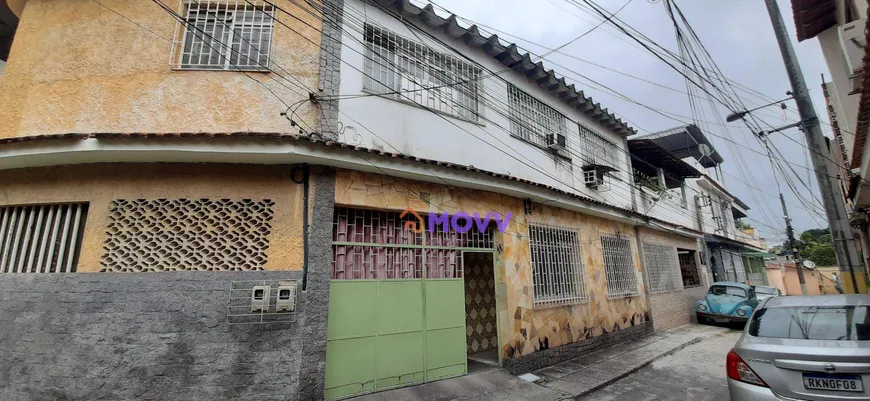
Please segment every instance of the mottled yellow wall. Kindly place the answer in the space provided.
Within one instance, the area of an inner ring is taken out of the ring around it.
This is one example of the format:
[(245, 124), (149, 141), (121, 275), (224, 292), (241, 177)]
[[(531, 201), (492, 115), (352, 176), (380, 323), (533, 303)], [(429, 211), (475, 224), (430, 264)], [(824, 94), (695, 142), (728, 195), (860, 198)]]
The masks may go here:
[[(500, 303), (499, 317), (502, 357), (517, 357), (537, 351), (546, 338), (549, 347), (554, 347), (645, 322), (648, 317), (637, 249), (632, 226), (588, 215), (545, 206), (537, 206), (531, 216), (523, 214), (523, 200), (504, 195), (398, 179), (380, 175), (343, 170), (339, 170), (336, 179), (336, 204), (340, 205), (401, 211), (409, 206), (418, 211), (484, 213), (496, 211), (502, 214), (512, 211), (513, 217), (507, 232), (496, 237), (500, 251), (496, 255), (496, 291)], [(534, 309), (527, 223), (532, 222), (545, 223), (574, 228), (579, 231), (585, 269), (589, 302), (580, 305)], [(635, 262), (640, 295), (636, 297), (607, 300), (604, 266), (599, 234), (612, 234), (619, 233), (630, 237)], [(420, 194), (429, 201), (420, 200)]]
[[(237, 131), (294, 132), (288, 121), (279, 114), (288, 107), (254, 80), (262, 82), (286, 103), (291, 104), (308, 97), (307, 91), (317, 89), (320, 51), (320, 19), (298, 8), (291, 2), (279, 2), (280, 6), (317, 29), (310, 28), (282, 12), (276, 12), (277, 19), (293, 28), (298, 34), (276, 23), (273, 44), (271, 68), (284, 76), (292, 75), (309, 89), (303, 89), (272, 73), (249, 72), (249, 77), (239, 71), (175, 71), (170, 68), (170, 54), (176, 21), (150, 0), (99, 0), (105, 5), (153, 31), (149, 32), (89, 0), (29, 0), (23, 12), (5, 72), (0, 84), (0, 138), (74, 132), (233, 132)], [(316, 122), (316, 110), (305, 100), (298, 112), (310, 127)], [(179, 8), (179, 0), (168, 0), (168, 6)]]
[(193, 198), (273, 200), (275, 203), (266, 270), (300, 270), (302, 266), (302, 186), (290, 180), (291, 166), (210, 165), (174, 164), (97, 164), (0, 171), (0, 206), (70, 202), (90, 202), (77, 272), (99, 272), (109, 215), (109, 202), (115, 199)]

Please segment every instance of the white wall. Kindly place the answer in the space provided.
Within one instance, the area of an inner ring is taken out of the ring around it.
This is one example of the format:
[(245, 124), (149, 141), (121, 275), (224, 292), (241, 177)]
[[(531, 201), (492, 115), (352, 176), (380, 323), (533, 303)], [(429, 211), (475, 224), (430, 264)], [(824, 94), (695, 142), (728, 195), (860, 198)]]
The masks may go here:
[[(548, 104), (572, 120), (581, 122), (618, 145), (619, 165), (622, 171), (614, 173), (619, 179), (610, 179), (612, 189), (601, 192), (586, 188), (582, 181), (582, 161), (574, 154), (581, 154), (586, 150), (581, 146), (578, 128), (573, 122), (568, 122), (568, 147), (573, 161), (567, 162), (547, 151), (510, 136), (510, 121), (493, 109), (494, 102), (498, 101), (497, 107), (505, 109), (507, 100), (507, 84), (498, 78), (490, 77), (483, 80), (482, 90), (487, 102), (481, 107), (484, 120), (479, 124), (444, 115), (437, 115), (430, 111), (404, 102), (375, 96), (339, 101), (340, 120), (346, 129), (340, 140), (356, 145), (375, 148), (425, 158), (465, 165), (518, 177), (575, 192), (618, 207), (631, 209), (630, 179), (625, 139), (611, 132), (550, 94), (543, 91), (535, 84), (520, 74), (509, 71), (500, 75), (514, 85)], [(416, 35), (401, 22), (382, 10), (371, 5), (364, 6), (359, 0), (346, 0), (345, 4), (344, 35), (342, 39), (341, 96), (363, 95), (364, 49), (363, 45), (362, 20), (366, 19), (400, 35), (448, 54), (457, 55), (422, 33)], [(483, 75), (489, 75), (488, 71), (502, 71), (506, 67), (481, 51), (470, 48), (461, 41), (454, 41), (439, 33), (438, 37), (483, 66)]]
[(834, 26), (818, 35), (819, 42), (830, 73), (834, 91), (828, 90), (833, 101), (839, 125), (845, 141), (847, 150), (850, 157), (852, 152), (854, 140), (854, 134), (857, 122), (857, 114), (859, 106), (859, 94), (849, 95), (851, 88), (848, 77), (851, 72), (847, 69), (845, 58), (839, 39), (838, 27)]

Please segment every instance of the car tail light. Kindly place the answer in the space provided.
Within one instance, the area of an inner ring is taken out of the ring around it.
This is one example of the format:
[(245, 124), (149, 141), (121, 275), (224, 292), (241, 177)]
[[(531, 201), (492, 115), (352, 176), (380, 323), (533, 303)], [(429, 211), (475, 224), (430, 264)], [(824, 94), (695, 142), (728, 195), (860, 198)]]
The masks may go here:
[(754, 372), (736, 352), (732, 349), (727, 355), (726, 362), (726, 369), (727, 375), (730, 379), (759, 386), (768, 387), (764, 381)]

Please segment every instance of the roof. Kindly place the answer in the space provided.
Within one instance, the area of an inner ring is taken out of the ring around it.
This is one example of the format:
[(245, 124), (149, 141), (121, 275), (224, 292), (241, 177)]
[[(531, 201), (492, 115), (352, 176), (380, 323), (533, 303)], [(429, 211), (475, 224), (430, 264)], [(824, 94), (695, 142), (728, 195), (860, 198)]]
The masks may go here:
[(575, 88), (574, 84), (567, 84), (564, 77), (560, 77), (551, 69), (547, 69), (540, 61), (533, 62), (528, 52), (521, 53), (516, 43), (503, 44), (500, 38), (495, 34), (488, 37), (482, 36), (477, 25), (462, 27), (457, 21), (457, 15), (451, 14), (445, 18), (438, 15), (431, 3), (422, 8), (413, 4), (408, 0), (373, 0), (378, 4), (397, 13), (404, 19), (413, 21), (434, 30), (439, 31), (456, 40), (461, 40), (469, 46), (480, 50), (499, 61), (506, 67), (524, 75), (537, 83), (539, 87), (553, 94), (572, 107), (583, 113), (619, 135), (627, 136), (636, 134), (637, 130), (591, 99)]
[(703, 177), (721, 192), (733, 198), (734, 202), (745, 210), (750, 210), (751, 208), (741, 200), (729, 191), (720, 183), (716, 180), (704, 173)]
[(628, 147), (633, 159), (638, 159), (642, 161), (637, 164), (633, 163), (634, 167), (646, 173), (653, 167), (661, 168), (667, 172), (666, 181), (669, 177), (671, 182), (676, 179), (693, 178), (698, 178), (702, 176), (702, 173), (692, 166), (659, 145), (654, 140), (642, 138), (638, 138), (628, 140)]
[(820, 33), (836, 25), (836, 0), (791, 0), (792, 7), (798, 42), (815, 37)]
[(745, 256), (753, 257), (770, 258), (775, 258), (778, 256), (777, 255), (765, 252), (747, 252), (742, 254)]
[(750, 289), (750, 286), (746, 284), (737, 282), (721, 281), (723, 282), (715, 282), (710, 286), (715, 285), (719, 285), (726, 286), (737, 287), (745, 289)]
[[(250, 139), (284, 141), (304, 141), (335, 148), (347, 148), (354, 151), (374, 154), (390, 158), (402, 159), (421, 163), (438, 165), (444, 167), (484, 174), (494, 177), (543, 188), (563, 195), (618, 211), (630, 216), (666, 225), (675, 226), (675, 224), (601, 201), (555, 187), (509, 175), (480, 169), (470, 165), (463, 165), (372, 149), (359, 146), (354, 146), (328, 139), (311, 136), (279, 133), (257, 132), (196, 133), (192, 132), (180, 132), (178, 133), (74, 133), (5, 138), (0, 138), (0, 146), (24, 143), (94, 139), (105, 139), (122, 140), (203, 138), (226, 139)], [(703, 232), (683, 226), (678, 226), (681, 230), (701, 236)]]
[[(712, 144), (696, 125), (692, 124), (637, 137), (637, 139), (649, 139), (654, 141), (663, 148), (672, 153), (681, 159), (688, 157), (693, 157), (705, 168), (713, 167), (724, 162), (722, 157)], [(706, 156), (700, 151), (701, 145), (706, 145), (711, 153), (710, 156)]]

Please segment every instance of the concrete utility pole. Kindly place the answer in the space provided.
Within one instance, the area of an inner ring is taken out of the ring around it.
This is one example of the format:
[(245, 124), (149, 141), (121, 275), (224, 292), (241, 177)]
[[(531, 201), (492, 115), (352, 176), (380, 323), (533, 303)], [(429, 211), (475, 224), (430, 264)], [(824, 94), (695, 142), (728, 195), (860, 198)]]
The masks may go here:
[[(854, 239), (845, 209), (841, 192), (831, 177), (836, 175), (837, 171), (823, 137), (819, 121), (812, 104), (807, 87), (790, 40), (779, 8), (775, 0), (765, 0), (789, 78), (797, 107), (803, 123), (803, 130), (810, 153), (828, 219), (837, 261), (842, 277), (850, 277), (852, 284), (849, 289), (858, 294), (858, 284), (855, 277), (855, 263), (859, 260)], [(799, 267), (797, 272), (802, 273)]]
[(800, 260), (799, 253), (794, 235), (794, 231), (788, 214), (783, 194), (779, 193), (780, 198), (786, 224), (786, 230), (788, 238), (788, 245), (792, 252), (800, 285), (802, 295), (807, 295), (807, 288), (803, 270), (802, 261)]

